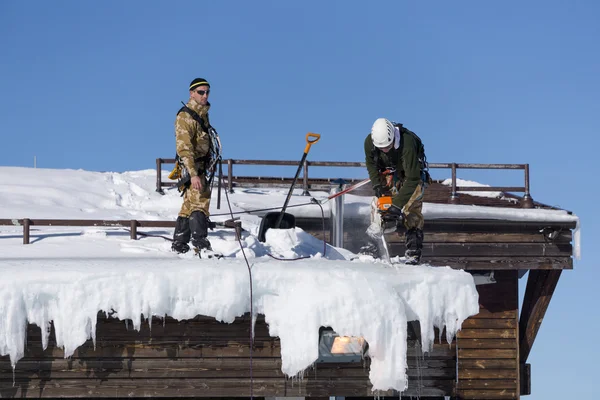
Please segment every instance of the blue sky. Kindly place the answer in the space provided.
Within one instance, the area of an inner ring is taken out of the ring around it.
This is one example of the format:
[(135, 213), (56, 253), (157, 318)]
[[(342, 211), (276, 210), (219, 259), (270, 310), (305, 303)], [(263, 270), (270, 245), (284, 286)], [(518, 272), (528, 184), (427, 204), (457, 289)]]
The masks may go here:
[[(422, 137), (430, 162), (530, 163), (533, 199), (572, 210), (582, 218), (583, 259), (575, 264), (575, 270), (564, 272), (531, 354), (534, 400), (572, 397), (595, 393), (597, 346), (589, 343), (599, 327), (594, 294), (600, 275), (594, 261), (598, 260), (597, 174), (598, 117), (600, 113), (600, 3), (593, 1), (456, 1), (407, 2), (301, 1), (144, 2), (0, 1), (0, 166), (31, 166), (36, 155), (38, 167), (120, 171), (153, 168), (155, 158), (174, 156), (173, 122), (177, 109), (188, 98), (187, 86), (195, 76), (211, 81), (211, 120), (222, 137), (225, 158), (300, 160), (307, 131), (320, 132), (322, 140), (312, 147), (309, 160), (361, 161), (363, 140), (375, 118), (386, 117), (403, 123)], [(522, 174), (459, 171), (459, 177), (500, 185), (520, 185)], [(449, 177), (449, 171), (435, 171), (434, 177)]]

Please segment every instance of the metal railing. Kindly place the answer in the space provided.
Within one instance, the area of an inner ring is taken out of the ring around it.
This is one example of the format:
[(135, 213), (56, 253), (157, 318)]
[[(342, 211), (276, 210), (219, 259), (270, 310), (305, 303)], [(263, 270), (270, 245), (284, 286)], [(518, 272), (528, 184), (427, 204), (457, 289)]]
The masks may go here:
[[(524, 193), (521, 203), (523, 208), (533, 208), (534, 204), (530, 191), (529, 164), (488, 164), (462, 163), (429, 163), (429, 169), (451, 169), (451, 188), (449, 204), (458, 204), (459, 192), (487, 192), (491, 191)], [(222, 161), (219, 166), (218, 179), (219, 186), (226, 179), (228, 192), (232, 193), (234, 184), (246, 184), (250, 186), (271, 186), (277, 183), (290, 183), (292, 178), (281, 177), (233, 176), (233, 165), (287, 166), (298, 166), (298, 161), (266, 160), (240, 160), (228, 159)], [(479, 187), (463, 186), (457, 186), (457, 169), (518, 170), (524, 170), (524, 186), (483, 186)], [(336, 178), (309, 178), (309, 166), (318, 167), (359, 167), (366, 168), (366, 164), (362, 162), (347, 162), (311, 161), (305, 160), (303, 167), (302, 187), (305, 195), (313, 185), (337, 185)], [(163, 187), (174, 187), (176, 182), (162, 182), (162, 164), (175, 164), (175, 159), (156, 158), (156, 191), (164, 195)], [(227, 177), (223, 177), (222, 166), (227, 164)], [(351, 184), (360, 179), (346, 179), (347, 183)]]
[[(452, 173), (452, 178), (450, 200), (450, 204), (458, 204), (458, 191), (482, 191), (519, 192), (524, 193), (522, 203), (522, 208), (533, 208), (534, 204), (530, 192), (529, 164), (464, 164), (450, 163), (448, 164), (429, 164), (429, 168), (442, 168), (451, 169)], [(458, 187), (456, 182), (457, 168), (466, 169), (519, 170), (524, 170), (524, 187), (490, 187), (486, 186), (480, 187)]]
[[(22, 226), (23, 230), (23, 244), (30, 244), (30, 226), (56, 226), (79, 227), (119, 227), (128, 229), (130, 233), (130, 239), (137, 240), (138, 234), (137, 227), (167, 228), (173, 228), (177, 225), (175, 220), (101, 220), (53, 219), (33, 219), (26, 218), (22, 219), (0, 219), (0, 226)], [(241, 222), (236, 220), (227, 220), (219, 225), (228, 228), (235, 229), (237, 233), (241, 232)], [(139, 232), (139, 235), (146, 236), (153, 236), (146, 233)]]
[[(523, 208), (532, 208), (534, 203), (530, 193), (529, 180), (529, 164), (470, 164), (448, 163), (430, 163), (429, 168), (434, 169), (450, 169), (452, 173), (452, 179), (449, 203), (458, 204), (459, 191), (481, 191), (520, 192), (525, 193), (521, 202)], [(23, 244), (30, 244), (30, 226), (82, 226), (121, 227), (129, 229), (131, 239), (137, 239), (138, 234), (137, 227), (152, 227), (175, 228), (175, 221), (123, 220), (78, 220), (56, 219), (0, 219), (0, 225), (23, 226)], [(457, 169), (524, 170), (524, 187), (501, 187), (497, 186), (465, 187), (457, 186)], [(267, 160), (237, 160), (230, 159), (222, 161), (219, 167), (218, 182), (220, 186), (224, 179), (221, 166), (225, 163), (228, 167), (226, 182), (228, 191), (233, 192), (234, 183), (245, 182), (255, 186), (273, 186), (273, 182), (287, 183), (291, 182), (292, 178), (262, 177), (233, 177), (233, 165), (290, 166), (298, 166), (297, 162), (293, 161)], [(315, 178), (309, 179), (309, 166), (320, 167), (360, 167), (365, 168), (365, 162), (339, 162), (317, 161), (304, 161), (302, 185), (306, 195), (311, 184), (326, 185), (339, 185), (339, 179), (325, 178)], [(162, 182), (162, 164), (174, 164), (175, 160), (158, 158), (156, 162), (157, 173), (156, 182), (156, 192), (164, 193), (162, 188), (175, 186), (176, 182)], [(360, 179), (346, 179), (346, 183), (351, 183)], [(235, 224), (230, 227), (240, 229)], [(220, 203), (220, 189), (219, 191), (218, 204)]]
[(130, 238), (136, 240), (138, 235), (137, 230), (138, 227), (151, 227), (174, 228), (176, 223), (175, 221), (149, 221), (127, 220), (85, 220), (63, 219), (32, 219), (26, 218), (22, 219), (0, 219), (0, 225), (23, 226), (23, 244), (30, 244), (30, 226), (65, 226), (92, 227), (96, 226), (101, 227), (117, 227), (128, 228), (130, 232)]

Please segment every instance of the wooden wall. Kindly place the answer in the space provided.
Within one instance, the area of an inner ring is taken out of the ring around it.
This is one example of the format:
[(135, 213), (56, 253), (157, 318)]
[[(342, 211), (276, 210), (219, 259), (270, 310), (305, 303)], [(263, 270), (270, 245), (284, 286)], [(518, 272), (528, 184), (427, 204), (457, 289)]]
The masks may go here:
[(466, 320), (457, 336), (458, 360), (458, 372), (457, 393), (461, 399), (519, 399), (518, 326), (518, 279), (516, 271), (498, 271), (494, 274), (498, 283), (478, 286), (480, 309), (479, 314)]
[[(572, 269), (572, 234), (567, 225), (547, 226), (541, 223), (501, 221), (449, 220), (434, 220), (426, 222), (424, 230), (423, 264), (450, 266), (454, 268), (469, 270), (488, 270), (509, 269), (513, 270), (542, 269)], [(405, 248), (403, 234), (391, 233), (386, 235), (391, 255), (403, 255)], [(556, 237), (550, 239), (542, 233), (545, 227), (548, 232), (556, 232)]]
[[(8, 357), (0, 357), (0, 397), (155, 397), (181, 398), (190, 397), (250, 397), (250, 369), (249, 322), (247, 318), (239, 318), (232, 324), (220, 323), (211, 318), (198, 317), (193, 320), (178, 322), (168, 317), (164, 322), (154, 318), (151, 331), (148, 323), (143, 323), (140, 333), (115, 318), (105, 318), (101, 313), (98, 324), (96, 349), (90, 340), (76, 350), (72, 358), (64, 359), (62, 350), (57, 347), (52, 330), (48, 347), (44, 352), (41, 348), (41, 330), (37, 327), (29, 324), (26, 357), (19, 361), (13, 374)], [(303, 379), (285, 377), (281, 371), (280, 346), (279, 340), (268, 335), (267, 326), (261, 316), (257, 323), (252, 365), (253, 379), (253, 395), (257, 397), (274, 396), (346, 396), (373, 397), (368, 378), (368, 360), (351, 364), (320, 363), (305, 371)], [(410, 347), (409, 352), (409, 388), (404, 395), (441, 396), (452, 392), (455, 379), (455, 347), (437, 343), (429, 357), (418, 357), (420, 350)], [(414, 346), (416, 342), (412, 340), (409, 344)], [(381, 394), (396, 394), (392, 391)]]
[[(248, 397), (252, 388), (254, 397), (287, 396), (326, 397), (335, 396), (374, 398), (368, 378), (369, 359), (353, 364), (318, 364), (304, 372), (303, 379), (285, 377), (281, 371), (279, 339), (268, 336), (268, 328), (261, 316), (257, 322), (252, 365), (252, 386), (250, 378), (249, 318), (239, 318), (232, 324), (224, 324), (206, 316), (180, 322), (168, 318), (164, 321), (154, 318), (152, 328), (146, 322), (139, 333), (121, 321), (100, 315), (95, 349), (90, 339), (69, 360), (63, 359), (63, 351), (58, 349), (52, 331), (48, 349), (41, 350), (41, 333), (38, 327), (28, 326), (26, 357), (17, 364), (14, 375), (7, 356), (0, 357), (0, 397), (163, 397), (176, 398), (209, 397)], [(409, 339), (409, 387), (402, 396), (436, 397), (452, 395), (459, 399), (519, 399), (519, 373), (518, 277), (520, 268), (572, 268), (570, 227), (550, 227), (558, 234), (551, 241), (541, 233), (539, 225), (501, 221), (487, 224), (468, 221), (428, 221), (425, 231), (424, 261), (473, 270), (495, 270), (496, 284), (478, 286), (480, 297), (480, 314), (466, 320), (454, 344), (436, 344), (431, 354), (422, 358), (415, 339)], [(392, 255), (402, 254), (404, 238), (395, 233), (388, 235)], [(318, 236), (319, 228), (306, 226), (305, 230)], [(399, 397), (397, 393), (390, 391), (378, 395)]]
[[(17, 365), (14, 375), (7, 356), (0, 357), (0, 397), (212, 397), (250, 397), (250, 369), (249, 322), (247, 318), (239, 318), (232, 324), (220, 323), (211, 318), (202, 317), (180, 322), (168, 318), (164, 321), (154, 318), (151, 330), (148, 323), (143, 323), (140, 333), (115, 318), (107, 318), (99, 314), (96, 349), (90, 340), (80, 347), (70, 359), (64, 360), (62, 350), (57, 348), (52, 330), (47, 350), (41, 350), (41, 333), (38, 327), (29, 325), (26, 356)], [(408, 365), (409, 389), (402, 395), (422, 397), (455, 395), (462, 399), (517, 399), (519, 391), (518, 340), (518, 291), (516, 271), (496, 271), (496, 284), (478, 286), (480, 297), (480, 314), (466, 320), (453, 345), (435, 343), (432, 353), (423, 358), (415, 336), (409, 339)], [(279, 339), (268, 336), (268, 327), (261, 316), (257, 323), (252, 365), (253, 377), (253, 395), (258, 397), (275, 396), (340, 396), (373, 398), (368, 378), (368, 360), (352, 364), (319, 364), (305, 371), (303, 380), (286, 378), (281, 371)], [(385, 392), (382, 396), (398, 396), (393, 392)]]
[[(538, 222), (467, 220), (447, 220), (439, 219), (426, 221), (424, 232), (423, 262), (433, 265), (447, 265), (457, 269), (474, 270), (486, 270), (509, 269), (513, 270), (544, 269), (573, 269), (571, 236), (574, 223), (554, 224), (546, 224)], [(369, 239), (365, 233), (368, 223), (364, 220), (349, 219), (344, 222), (344, 247), (356, 253)], [(405, 241), (404, 232), (397, 233), (393, 232), (386, 235), (391, 256), (403, 255), (405, 250)], [(322, 220), (318, 219), (298, 218), (297, 225), (319, 239), (323, 238)], [(329, 241), (330, 222), (326, 220), (324, 240)], [(551, 232), (556, 234), (554, 238), (547, 237)]]

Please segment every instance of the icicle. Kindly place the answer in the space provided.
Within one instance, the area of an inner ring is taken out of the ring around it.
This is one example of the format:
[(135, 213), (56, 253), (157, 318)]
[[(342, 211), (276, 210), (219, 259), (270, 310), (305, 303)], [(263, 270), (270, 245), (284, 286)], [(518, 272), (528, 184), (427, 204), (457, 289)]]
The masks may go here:
[(423, 351), (422, 351), (420, 342), (418, 339), (416, 342), (416, 357), (417, 379), (417, 399), (420, 399), (421, 393), (421, 389), (423, 385), (422, 379), (421, 362), (422, 361), (424, 361)]
[(251, 314), (251, 333), (252, 341), (254, 341), (255, 335), (255, 329), (258, 313), (254, 312), (252, 316)]
[(578, 217), (577, 221), (573, 236), (574, 248), (574, 256), (576, 260), (580, 260), (581, 258), (581, 251), (580, 224), (580, 220)]
[(95, 318), (90, 318), (89, 317), (88, 322), (90, 325), (90, 332), (88, 332), (88, 336), (91, 336), (93, 343), (94, 352), (96, 349), (96, 336), (97, 318), (97, 314)]

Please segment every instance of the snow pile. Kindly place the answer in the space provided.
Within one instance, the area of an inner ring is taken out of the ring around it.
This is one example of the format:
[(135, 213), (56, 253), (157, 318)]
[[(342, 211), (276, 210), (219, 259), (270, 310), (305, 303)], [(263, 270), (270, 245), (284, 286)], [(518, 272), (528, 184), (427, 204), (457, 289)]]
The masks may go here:
[[(143, 318), (167, 315), (179, 320), (192, 318), (200, 313), (228, 323), (250, 311), (249, 278), (246, 262), (235, 254), (220, 260), (199, 260), (191, 255), (176, 255), (168, 251), (169, 244), (160, 238), (150, 238), (133, 242), (109, 229), (103, 238), (96, 235), (67, 236), (67, 231), (54, 230), (59, 236), (47, 238), (30, 246), (19, 245), (17, 239), (0, 240), (3, 249), (10, 254), (0, 268), (3, 278), (0, 284), (0, 355), (9, 354), (13, 367), (24, 354), (26, 323), (34, 323), (42, 328), (44, 349), (48, 342), (49, 322), (53, 321), (58, 346), (64, 348), (66, 358), (89, 338), (95, 339), (97, 311), (116, 312), (115, 317), (132, 320), (138, 330)], [(330, 326), (340, 335), (363, 336), (369, 344), (369, 355), (372, 359), (370, 377), (375, 389), (406, 389), (406, 321), (420, 320), (423, 332), (423, 346), (426, 350), (432, 344), (434, 327), (446, 328), (450, 341), (465, 318), (478, 312), (478, 297), (471, 274), (448, 268), (393, 266), (371, 260), (348, 261), (349, 252), (329, 247), (325, 258), (321, 255), (322, 243), (296, 227), (296, 230), (270, 230), (266, 244), (258, 243), (252, 235), (244, 234), (244, 247), (259, 256), (267, 251), (288, 256), (312, 255), (309, 259), (293, 262), (278, 261), (263, 255), (252, 258), (254, 312), (264, 314), (272, 336), (279, 336), (281, 343), (283, 373), (292, 376), (301, 373), (318, 358), (318, 334), (320, 326)], [(226, 242), (235, 243), (233, 233), (217, 230), (220, 240), (214, 240), (216, 249), (227, 249)], [(65, 250), (70, 244), (75, 251)]]
[[(457, 192), (467, 194), (471, 196), (475, 196), (491, 198), (502, 198), (502, 199), (514, 201), (514, 199), (509, 199), (504, 197), (502, 192), (496, 191), (461, 191)], [(473, 181), (465, 180), (457, 178), (456, 181), (456, 187), (490, 187), (489, 185), (483, 184)], [(452, 185), (452, 179), (446, 179), (440, 183), (443, 185), (450, 186)]]
[[(145, 220), (176, 219), (182, 200), (176, 189), (166, 187), (164, 196), (156, 192), (156, 170), (131, 171), (122, 173), (110, 172), (94, 172), (79, 170), (38, 169), (18, 167), (0, 167), (0, 218), (95, 219), (130, 219)], [(235, 193), (229, 194), (234, 212), (283, 206), (288, 189), (268, 189), (264, 190), (236, 188)], [(310, 197), (301, 196), (302, 189), (296, 189), (290, 201), (289, 206), (297, 216), (310, 217), (321, 217), (320, 207), (310, 203)], [(349, 212), (364, 208), (367, 215), (369, 206), (361, 196), (346, 196), (346, 204)], [(210, 209), (211, 214), (224, 214), (228, 212), (225, 191), (222, 191), (221, 209), (216, 208), (216, 189)], [(327, 197), (328, 193), (315, 191), (310, 194), (321, 199)], [(171, 182), (167, 177), (168, 173), (163, 173), (163, 182)], [(324, 209), (326, 218), (330, 213), (327, 205)], [(306, 204), (302, 207), (293, 207), (299, 204)], [(256, 213), (263, 216), (265, 211)], [(214, 220), (226, 219), (225, 216)]]

